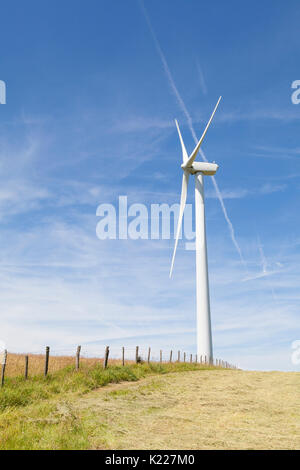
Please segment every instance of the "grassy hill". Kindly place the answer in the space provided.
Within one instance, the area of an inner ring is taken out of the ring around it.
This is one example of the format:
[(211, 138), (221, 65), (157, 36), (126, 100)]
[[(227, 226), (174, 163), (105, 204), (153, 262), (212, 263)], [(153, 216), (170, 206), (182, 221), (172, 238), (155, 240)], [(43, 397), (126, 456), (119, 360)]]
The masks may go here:
[(4, 388), (0, 392), (0, 449), (248, 449), (295, 449), (300, 447), (300, 402), (299, 395), (300, 373), (252, 372), (204, 367), (196, 364), (174, 364), (113, 366), (104, 371), (101, 366), (85, 367), (77, 373), (71, 365), (45, 378), (41, 376), (31, 378), (25, 382), (21, 377), (8, 378)]

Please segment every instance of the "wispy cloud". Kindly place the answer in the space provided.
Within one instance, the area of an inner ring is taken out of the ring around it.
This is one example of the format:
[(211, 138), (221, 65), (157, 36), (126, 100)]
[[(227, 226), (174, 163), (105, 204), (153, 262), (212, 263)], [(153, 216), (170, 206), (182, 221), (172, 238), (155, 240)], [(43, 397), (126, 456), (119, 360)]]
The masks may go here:
[[(280, 192), (285, 190), (287, 186), (286, 184), (276, 184), (266, 183), (261, 186), (255, 188), (249, 189), (243, 188), (223, 189), (221, 193), (223, 199), (239, 199), (247, 197), (256, 197), (271, 194), (276, 192)], [(212, 198), (216, 198), (216, 193), (208, 190), (205, 197)]]
[[(291, 108), (277, 109), (272, 109), (272, 107), (265, 108), (261, 108), (257, 107), (253, 110), (251, 106), (246, 105), (242, 112), (240, 109), (238, 109), (226, 112), (222, 112), (216, 119), (220, 122), (241, 122), (263, 120), (280, 121), (287, 122), (298, 121), (300, 118), (300, 114), (298, 109)], [(201, 121), (202, 119), (200, 116), (198, 119)]]
[(122, 120), (115, 121), (110, 128), (110, 132), (116, 132), (120, 133), (122, 132), (126, 133), (143, 131), (154, 129), (162, 129), (173, 128), (173, 122), (172, 121), (153, 117), (149, 118), (141, 116), (137, 116), (133, 117), (127, 117), (126, 119)]
[(291, 148), (289, 147), (281, 147), (263, 146), (257, 146), (256, 148), (263, 151), (270, 153), (292, 155), (300, 155), (300, 147)]
[(243, 282), (256, 280), (258, 279), (265, 278), (265, 277), (274, 275), (280, 272), (279, 270), (275, 271), (263, 271), (245, 278), (244, 277)]
[[(300, 152), (300, 148), (290, 148), (278, 147), (260, 146), (256, 146), (257, 151), (249, 153), (250, 155), (261, 158), (275, 159), (284, 160), (299, 160)], [(294, 177), (300, 175), (296, 172), (295, 174), (289, 177)]]

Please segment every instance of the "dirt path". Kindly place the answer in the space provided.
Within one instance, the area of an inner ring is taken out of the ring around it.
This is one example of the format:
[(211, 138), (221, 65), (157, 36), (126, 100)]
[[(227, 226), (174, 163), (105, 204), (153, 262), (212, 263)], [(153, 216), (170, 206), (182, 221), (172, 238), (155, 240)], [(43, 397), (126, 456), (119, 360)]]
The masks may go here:
[(185, 372), (151, 377), (138, 382), (111, 385), (91, 393), (80, 399), (74, 405), (77, 413), (91, 428), (91, 448), (133, 449), (300, 449), (300, 373), (225, 371), (216, 371)]

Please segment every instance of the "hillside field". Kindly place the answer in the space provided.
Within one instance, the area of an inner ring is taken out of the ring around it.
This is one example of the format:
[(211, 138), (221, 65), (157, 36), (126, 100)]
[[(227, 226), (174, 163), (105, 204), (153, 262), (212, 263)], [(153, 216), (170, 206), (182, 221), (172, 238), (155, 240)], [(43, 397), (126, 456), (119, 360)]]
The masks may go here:
[(77, 372), (70, 366), (45, 378), (41, 376), (25, 381), (21, 378), (9, 378), (0, 393), (0, 449), (219, 449), (300, 449), (300, 373), (268, 372), (255, 372), (204, 367), (194, 364), (132, 365), (124, 367), (114, 366), (105, 371), (99, 366), (89, 367)]

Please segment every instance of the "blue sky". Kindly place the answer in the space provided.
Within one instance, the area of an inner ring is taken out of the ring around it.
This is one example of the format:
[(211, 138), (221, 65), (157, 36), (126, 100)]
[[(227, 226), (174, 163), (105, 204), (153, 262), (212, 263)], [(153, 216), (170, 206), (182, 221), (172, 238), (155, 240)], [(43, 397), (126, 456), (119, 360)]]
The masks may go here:
[[(184, 240), (179, 243), (173, 279), (168, 278), (174, 240), (99, 240), (96, 236), (97, 208), (100, 203), (117, 203), (119, 195), (128, 195), (128, 203), (178, 203), (181, 183), (181, 150), (173, 118), (178, 119), (189, 152), (194, 146), (190, 123), (199, 137), (220, 94), (224, 97), (202, 147), (207, 159), (221, 165), (216, 178), (246, 266), (241, 262), (210, 178), (206, 178), (206, 212), (214, 349), (216, 356), (250, 369), (300, 370), (291, 362), (292, 342), (300, 339), (299, 322), (300, 247), (299, 224), (299, 139), (300, 105), (291, 104), (292, 82), (300, 78), (298, 65), (300, 6), (298, 1), (222, 1), (144, 0), (152, 31), (140, 1), (26, 1), (12, 1), (1, 6), (2, 25), (0, 30), (1, 56), (0, 78), (7, 85), (7, 103), (0, 106), (0, 238), (1, 338), (12, 351), (40, 351), (48, 343), (54, 351), (71, 351), (79, 343), (87, 353), (102, 353), (104, 344), (110, 344), (114, 355), (124, 345), (131, 351), (137, 343), (144, 349), (151, 345), (155, 354), (174, 348), (196, 353), (195, 282), (195, 253), (184, 249)], [(191, 181), (187, 202), (193, 203), (193, 185)]]

